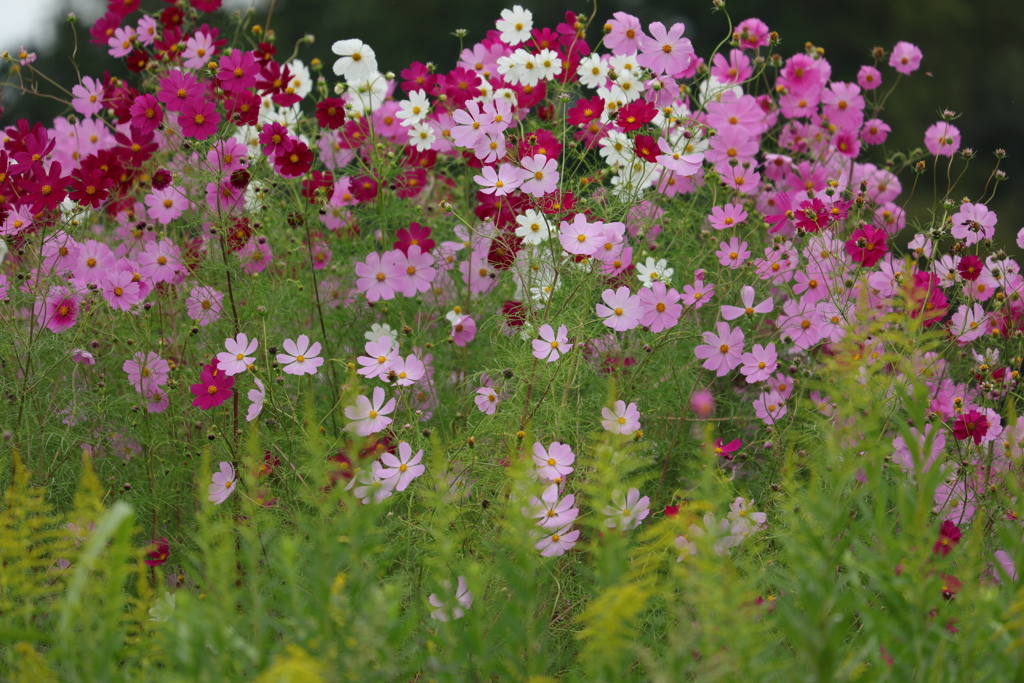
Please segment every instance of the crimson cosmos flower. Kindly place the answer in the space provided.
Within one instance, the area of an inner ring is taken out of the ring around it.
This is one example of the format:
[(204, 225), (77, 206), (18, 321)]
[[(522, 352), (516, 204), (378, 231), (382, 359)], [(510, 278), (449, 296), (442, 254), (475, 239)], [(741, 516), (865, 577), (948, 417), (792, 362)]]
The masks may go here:
[(150, 544), (155, 547), (147, 553), (147, 559), (143, 562), (150, 567), (155, 567), (163, 564), (167, 561), (169, 554), (169, 543), (165, 538), (161, 537), (160, 539), (154, 539)]
[(958, 416), (954, 422), (953, 429), (954, 436), (958, 440), (965, 440), (972, 437), (976, 445), (980, 445), (981, 441), (988, 431), (989, 423), (986, 416), (971, 408), (971, 410)]
[(192, 405), (201, 409), (206, 410), (220, 405), (232, 396), (232, 389), (235, 381), (233, 377), (226, 376), (223, 372), (218, 369), (218, 362), (215, 358), (212, 364), (205, 365), (200, 376), (200, 380), (197, 384), (191, 385), (190, 390), (197, 397), (193, 400)]

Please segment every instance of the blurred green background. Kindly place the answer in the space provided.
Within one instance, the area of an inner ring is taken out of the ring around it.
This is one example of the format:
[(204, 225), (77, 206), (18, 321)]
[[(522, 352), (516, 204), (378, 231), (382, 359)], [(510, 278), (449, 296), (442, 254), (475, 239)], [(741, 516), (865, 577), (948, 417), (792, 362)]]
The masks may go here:
[[(727, 7), (735, 22), (751, 16), (760, 18), (781, 35), (780, 53), (785, 57), (802, 50), (806, 40), (825, 49), (835, 80), (854, 81), (859, 65), (871, 62), (870, 50), (877, 45), (889, 49), (900, 39), (917, 44), (925, 53), (920, 71), (903, 80), (882, 116), (894, 128), (890, 140), (899, 147), (923, 146), (923, 133), (945, 108), (963, 114), (956, 122), (962, 133), (962, 145), (978, 152), (955, 195), (977, 200), (994, 164), (993, 150), (1003, 148), (1008, 154), (1001, 167), (1008, 175), (990, 206), (999, 216), (999, 241), (1011, 247), (1017, 230), (1024, 226), (1024, 62), (1024, 2), (1020, 0), (831, 0), (772, 1), (728, 0)], [(480, 0), (340, 0), (264, 0), (257, 4), (255, 22), (267, 26), (267, 14), (273, 5), (269, 25), (277, 34), (279, 57), (290, 53), (297, 39), (311, 32), (317, 42), (303, 46), (298, 55), (306, 62), (317, 56), (329, 67), (325, 71), (332, 80), (330, 46), (337, 39), (359, 37), (375, 49), (381, 69), (398, 72), (412, 61), (433, 61), (442, 69), (451, 68), (458, 57), (459, 41), (452, 33), (455, 29), (468, 29), (467, 46), (481, 38), (509, 3)], [(629, 11), (643, 21), (684, 22), (699, 54), (706, 57), (728, 29), (724, 15), (712, 11), (711, 1), (647, 0), (608, 0), (597, 3), (597, 19), (586, 37), (593, 46), (600, 37), (600, 25), (616, 11)], [(60, 20), (55, 41), (40, 53), (36, 66), (60, 83), (73, 84), (75, 77), (70, 58), (73, 41), (70, 25)], [(15, 91), (4, 91), (4, 125), (23, 117), (45, 120), (66, 112), (58, 103), (38, 97), (17, 97)], [(522, 0), (518, 3), (534, 12), (534, 26), (554, 26), (568, 10), (590, 14), (594, 4), (567, 0)], [(82, 26), (77, 60), (82, 74), (126, 73), (125, 69), (97, 46), (89, 44)], [(228, 25), (230, 11), (211, 16), (212, 24)], [(909, 210), (925, 211), (929, 197), (919, 196)], [(167, 5), (159, 0), (144, 0), (143, 7), (158, 11)], [(14, 0), (0, 0), (0, 4), (15, 10), (19, 3)], [(882, 78), (895, 78), (894, 72), (885, 66)], [(910, 187), (911, 176), (901, 177), (905, 190)]]

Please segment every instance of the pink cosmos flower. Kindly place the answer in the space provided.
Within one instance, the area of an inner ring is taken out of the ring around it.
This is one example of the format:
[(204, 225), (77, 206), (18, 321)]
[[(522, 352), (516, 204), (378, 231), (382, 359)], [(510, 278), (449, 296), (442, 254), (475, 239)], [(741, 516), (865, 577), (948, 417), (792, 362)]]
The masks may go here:
[[(454, 595), (454, 604), (449, 607), (435, 594), (431, 594), (428, 599), (430, 604), (437, 609), (431, 612), (431, 617), (442, 622), (461, 618), (473, 603), (473, 595), (468, 589), (465, 577), (459, 575), (457, 583), (457, 588)], [(447, 581), (440, 581), (439, 583), (446, 594), (451, 594), (451, 584)]]
[(452, 335), (453, 343), (457, 346), (465, 346), (474, 339), (477, 329), (476, 324), (473, 318), (452, 311), (447, 314), (447, 319), (452, 323)]
[(557, 557), (562, 555), (575, 546), (580, 534), (579, 530), (574, 530), (570, 531), (571, 525), (560, 529), (551, 535), (542, 537), (534, 546), (536, 550), (540, 551), (541, 556), (546, 557)]
[(653, 281), (651, 288), (641, 288), (637, 296), (640, 300), (641, 312), (640, 325), (648, 328), (653, 333), (659, 333), (676, 325), (684, 307), (679, 302), (682, 296), (674, 289), (667, 288), (663, 281)]
[(905, 75), (909, 75), (919, 68), (923, 55), (920, 49), (916, 46), (910, 43), (903, 41), (899, 41), (895, 46), (890, 56), (889, 65), (898, 72)]
[(741, 205), (729, 203), (720, 207), (718, 206), (713, 207), (709, 217), (709, 221), (712, 227), (717, 230), (722, 230), (732, 228), (746, 220), (748, 215)]
[(357, 277), (357, 288), (366, 295), (367, 301), (374, 302), (381, 300), (392, 300), (395, 296), (395, 292), (401, 290), (402, 285), (394, 275), (393, 262), (390, 256), (391, 252), (387, 252), (384, 257), (375, 252), (370, 252), (367, 256), (365, 261), (356, 264), (355, 269)]
[(601, 423), (604, 429), (614, 434), (632, 434), (640, 428), (640, 419), (641, 415), (635, 403), (626, 404), (621, 399), (614, 403), (612, 408), (602, 408), (602, 419)]
[(574, 471), (572, 464), (575, 460), (575, 455), (569, 446), (555, 441), (545, 450), (541, 442), (535, 442), (533, 446), (533, 461), (538, 467), (537, 474), (540, 478), (558, 483), (566, 476)]
[(358, 357), (357, 361), (362, 367), (358, 369), (357, 373), (371, 379), (379, 377), (386, 377), (391, 368), (399, 349), (390, 336), (383, 335), (375, 341), (367, 342), (364, 347), (367, 355)]
[(706, 304), (714, 295), (715, 291), (714, 285), (699, 278), (693, 285), (688, 284), (684, 285), (681, 300), (686, 306), (692, 306), (695, 308), (699, 308)]
[(114, 32), (107, 41), (108, 51), (111, 56), (117, 58), (125, 57), (131, 53), (133, 49), (133, 42), (136, 37), (135, 29), (129, 26), (123, 26), (115, 29)]
[(951, 123), (944, 121), (940, 121), (931, 125), (925, 132), (924, 138), (925, 146), (932, 155), (951, 157), (960, 147), (961, 138), (959, 129)]
[(624, 497), (618, 489), (612, 493), (612, 505), (604, 508), (603, 512), (608, 517), (605, 521), (606, 526), (613, 529), (617, 528), (624, 531), (637, 527), (650, 513), (649, 506), (650, 500), (648, 496), (641, 497), (638, 489), (630, 488)]
[(544, 528), (561, 528), (569, 525), (578, 517), (579, 510), (575, 506), (575, 497), (571, 494), (559, 499), (559, 487), (558, 483), (553, 483), (544, 489), (541, 498), (531, 497), (527, 505), (520, 509), (524, 516), (537, 519), (537, 526)]
[(751, 255), (746, 242), (736, 237), (732, 237), (729, 241), (720, 243), (719, 249), (716, 253), (721, 265), (734, 269), (741, 267)]
[(78, 300), (70, 288), (60, 286), (53, 288), (39, 301), (35, 305), (35, 312), (38, 324), (45, 327), (54, 333), (59, 333), (71, 327), (76, 323), (79, 306)]
[(113, 271), (105, 274), (101, 281), (100, 287), (103, 297), (115, 310), (126, 311), (130, 310), (131, 306), (142, 300), (138, 283), (134, 282), (132, 273), (123, 271)]
[(182, 136), (189, 137), (202, 141), (216, 134), (220, 120), (220, 114), (216, 112), (216, 106), (214, 102), (200, 98), (195, 98), (186, 101), (182, 106), (177, 121), (181, 129)]
[(683, 23), (675, 23), (669, 30), (660, 22), (652, 22), (649, 26), (650, 36), (644, 35), (640, 38), (640, 53), (637, 58), (637, 63), (652, 70), (656, 74), (672, 75), (685, 71), (695, 54), (691, 41), (687, 38), (682, 37), (685, 27)]
[(602, 222), (588, 223), (586, 216), (581, 213), (577, 213), (572, 222), (562, 221), (560, 225), (559, 240), (562, 246), (569, 254), (585, 256), (592, 256), (599, 248), (605, 235)]
[(545, 154), (536, 154), (538, 155), (522, 158), (520, 174), (524, 182), (520, 187), (521, 191), (538, 198), (556, 190), (559, 178), (557, 159), (549, 159)]
[(424, 252), (419, 245), (411, 245), (404, 251), (397, 249), (387, 253), (391, 258), (391, 268), (389, 272), (405, 297), (414, 297), (418, 293), (424, 293), (428, 292), (435, 277), (434, 258), (429, 252)]
[(180, 252), (178, 248), (166, 239), (161, 240), (147, 244), (145, 250), (138, 257), (141, 274), (155, 282), (173, 282), (179, 269), (183, 268), (180, 258)]
[(701, 418), (706, 418), (713, 414), (715, 405), (714, 397), (712, 393), (709, 389), (702, 389), (693, 393), (690, 399), (690, 407), (694, 414)]
[(774, 390), (769, 392), (762, 392), (759, 396), (753, 403), (756, 416), (766, 424), (770, 426), (787, 414), (787, 408), (784, 397)]
[(485, 166), (479, 175), (474, 176), (474, 181), (481, 186), (483, 194), (493, 194), (499, 197), (510, 193), (521, 185), (522, 177), (517, 169), (510, 164), (498, 164), (497, 171), (491, 166)]
[(743, 315), (751, 317), (756, 313), (760, 314), (764, 314), (772, 311), (774, 306), (773, 300), (770, 296), (755, 306), (754, 304), (755, 292), (754, 288), (748, 285), (744, 285), (741, 289), (741, 300), (742, 306), (739, 307), (726, 305), (721, 305), (721, 315), (724, 320), (729, 321), (736, 319)]
[(76, 362), (86, 365), (94, 365), (96, 361), (94, 356), (91, 353), (81, 349), (74, 349), (71, 355), (71, 359)]
[(616, 55), (630, 55), (639, 51), (641, 38), (645, 37), (639, 19), (622, 11), (613, 13), (613, 19), (608, 21), (605, 25), (604, 45)]
[(905, 438), (901, 434), (893, 440), (892, 445), (895, 451), (892, 457), (893, 462), (899, 466), (903, 471), (912, 474), (916, 472), (915, 453), (916, 459), (921, 461), (922, 472), (928, 472), (935, 463), (944, 450), (946, 442), (945, 431), (930, 424), (926, 424), (922, 433), (912, 426), (909, 431), (917, 447), (912, 448)]
[(411, 386), (421, 379), (427, 374), (425, 364), (415, 355), (410, 354), (404, 358), (396, 355), (386, 376), (390, 378), (393, 371), (395, 379), (392, 385), (403, 386)]
[(568, 343), (567, 328), (564, 324), (560, 326), (557, 335), (549, 324), (543, 324), (538, 331), (540, 338), (532, 341), (533, 351), (535, 358), (549, 362), (555, 362), (572, 348), (573, 344)]
[(208, 487), (209, 501), (217, 505), (223, 503), (230, 495), (236, 487), (236, 475), (234, 470), (230, 463), (226, 462), (220, 462), (220, 471), (212, 474), (212, 482)]
[(186, 42), (185, 48), (181, 55), (184, 60), (183, 65), (191, 69), (201, 69), (206, 67), (216, 53), (216, 48), (214, 39), (210, 33), (201, 30), (194, 33)]
[(318, 368), (324, 363), (324, 359), (318, 356), (321, 350), (321, 345), (318, 341), (311, 345), (307, 335), (303, 334), (298, 337), (297, 342), (290, 339), (285, 339), (283, 346), (286, 352), (276, 355), (277, 362), (283, 364), (283, 371), (288, 374), (298, 375), (309, 374), (316, 374)]
[(223, 294), (207, 286), (197, 286), (192, 288), (189, 296), (186, 300), (186, 310), (190, 318), (194, 320), (202, 327), (219, 320), (222, 307)]
[(149, 211), (149, 217), (163, 225), (167, 225), (173, 220), (179, 217), (189, 206), (189, 201), (180, 188), (169, 186), (163, 189), (154, 191), (146, 195), (144, 201)]
[(77, 254), (77, 259), (73, 267), (74, 280), (81, 284), (99, 284), (103, 277), (114, 268), (116, 260), (112, 251), (105, 243), (90, 239), (78, 247)]
[(663, 136), (657, 140), (658, 149), (663, 153), (656, 156), (655, 161), (669, 171), (680, 177), (689, 177), (694, 175), (700, 170), (705, 156), (704, 152), (688, 154), (675, 150)]
[(246, 421), (250, 422), (256, 419), (262, 411), (266, 396), (265, 386), (259, 378), (253, 378), (257, 388), (248, 390), (247, 397), (251, 403), (247, 410)]
[(995, 227), (997, 223), (997, 215), (984, 204), (964, 203), (951, 218), (952, 224), (951, 235), (956, 238), (962, 240), (968, 245), (972, 245), (983, 239), (992, 239), (995, 234)]
[(744, 344), (744, 333), (739, 327), (732, 329), (726, 322), (717, 322), (718, 333), (710, 332), (703, 332), (702, 337), (705, 344), (697, 346), (694, 350), (696, 357), (705, 360), (703, 367), (708, 370), (715, 371), (717, 376), (722, 377), (740, 365)]
[(774, 343), (769, 343), (768, 345), (754, 344), (751, 351), (743, 354), (741, 358), (742, 364), (739, 371), (746, 376), (748, 384), (767, 380), (778, 367), (777, 356)]
[(878, 88), (882, 82), (881, 74), (876, 67), (868, 65), (863, 65), (858, 72), (857, 77), (857, 81), (861, 88), (865, 90), (873, 90)]
[(346, 430), (354, 432), (359, 436), (367, 436), (380, 431), (393, 422), (392, 418), (386, 416), (395, 410), (396, 401), (393, 397), (385, 403), (386, 392), (380, 387), (375, 387), (372, 394), (373, 398), (372, 402), (366, 397), (362, 395), (356, 397), (356, 402), (354, 406), (346, 406), (345, 411), (345, 417), (352, 421), (346, 426)]
[(386, 452), (379, 458), (383, 468), (379, 475), (384, 479), (395, 479), (394, 490), (401, 492), (405, 490), (411, 482), (425, 472), (425, 467), (421, 462), (424, 450), (420, 449), (414, 456), (409, 442), (401, 441), (398, 446), (398, 456)]
[(128, 380), (139, 393), (145, 394), (150, 387), (164, 386), (167, 382), (170, 370), (169, 363), (153, 352), (144, 353), (136, 352), (131, 359), (125, 361), (121, 368), (128, 376)]
[(268, 241), (265, 237), (261, 236), (250, 240), (240, 249), (236, 253), (242, 264), (242, 270), (247, 274), (251, 274), (261, 272), (267, 268), (273, 257)]
[(891, 132), (891, 127), (880, 119), (874, 118), (865, 122), (861, 130), (861, 138), (866, 144), (875, 145), (885, 143), (889, 132)]
[(355, 496), (360, 499), (362, 504), (379, 503), (392, 495), (395, 483), (394, 479), (386, 479), (382, 477), (384, 469), (379, 461), (373, 461), (369, 471), (362, 469), (357, 472), (355, 476), (346, 487), (346, 490), (352, 490)]
[(596, 304), (596, 314), (604, 319), (604, 324), (616, 331), (626, 331), (634, 328), (639, 325), (642, 313), (641, 300), (638, 296), (631, 294), (629, 288), (624, 285), (615, 290), (607, 289), (602, 293), (602, 299), (606, 305)]
[(257, 358), (253, 355), (258, 347), (258, 341), (255, 337), (250, 341), (245, 333), (240, 333), (234, 338), (229, 338), (225, 340), (226, 351), (218, 353), (216, 357), (219, 362), (219, 366), (226, 376), (232, 376), (246, 371)]
[(492, 415), (495, 413), (499, 400), (497, 395), (493, 388), (487, 387), (483, 387), (476, 390), (477, 395), (474, 400), (478, 409), (485, 414)]
[(212, 364), (205, 365), (201, 373), (199, 382), (191, 386), (190, 390), (196, 398), (192, 401), (192, 406), (205, 410), (221, 405), (233, 395), (234, 378), (226, 376), (218, 367), (218, 362), (215, 358)]
[(103, 109), (103, 95), (104, 87), (101, 81), (85, 76), (80, 84), (73, 87), (72, 92), (73, 97), (71, 101), (73, 108), (84, 117), (91, 117)]

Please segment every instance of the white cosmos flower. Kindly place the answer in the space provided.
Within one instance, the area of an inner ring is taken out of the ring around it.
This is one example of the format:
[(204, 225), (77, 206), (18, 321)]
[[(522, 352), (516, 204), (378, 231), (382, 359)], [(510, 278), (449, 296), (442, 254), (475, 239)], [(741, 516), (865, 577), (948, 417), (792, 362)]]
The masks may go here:
[(359, 39), (339, 40), (333, 44), (332, 50), (339, 58), (334, 65), (334, 73), (349, 82), (369, 79), (377, 70), (377, 62), (374, 51), (369, 46)]
[(528, 209), (521, 215), (516, 217), (516, 221), (518, 225), (515, 234), (522, 239), (524, 243), (531, 245), (538, 245), (549, 238), (551, 233), (550, 225), (547, 221), (543, 214), (532, 209)]
[(401, 120), (401, 125), (408, 127), (425, 120), (430, 110), (430, 103), (424, 90), (417, 90), (409, 93), (409, 99), (399, 102), (399, 110), (396, 114), (396, 117)]
[(501, 18), (496, 21), (496, 29), (501, 32), (500, 39), (508, 45), (514, 46), (529, 40), (533, 26), (532, 13), (519, 5), (515, 5), (512, 9), (502, 9)]

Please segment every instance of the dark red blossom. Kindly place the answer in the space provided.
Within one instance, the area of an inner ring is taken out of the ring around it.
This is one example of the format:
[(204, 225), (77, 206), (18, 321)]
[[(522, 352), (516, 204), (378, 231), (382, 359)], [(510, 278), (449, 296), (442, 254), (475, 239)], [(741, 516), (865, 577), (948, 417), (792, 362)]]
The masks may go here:
[(617, 126), (624, 132), (629, 132), (635, 130), (652, 121), (656, 116), (658, 111), (655, 105), (642, 99), (630, 103), (620, 108), (615, 120)]
[(954, 422), (953, 429), (954, 437), (958, 440), (962, 440), (973, 439), (976, 445), (980, 445), (983, 438), (987, 433), (989, 426), (988, 418), (983, 414), (972, 408), (972, 409), (957, 416)]
[(169, 556), (169, 543), (165, 538), (161, 537), (160, 539), (154, 539), (151, 543), (153, 549), (146, 553), (147, 559), (143, 561), (147, 566), (152, 567), (160, 566), (166, 562)]
[(70, 180), (71, 190), (69, 197), (83, 206), (87, 206), (98, 209), (102, 203), (109, 195), (109, 188), (115, 183), (101, 170), (94, 167), (89, 167), (84, 164)]
[(377, 197), (378, 192), (378, 183), (373, 177), (365, 175), (360, 175), (352, 177), (350, 188), (355, 199), (360, 202), (367, 202)]
[(35, 214), (46, 209), (55, 210), (67, 195), (66, 188), (69, 178), (61, 175), (61, 166), (59, 162), (53, 162), (48, 172), (44, 172), (41, 167), (35, 167), (34, 180), (22, 179), (19, 184), (20, 189), (24, 192), (23, 200), (31, 206), (31, 212)]
[(430, 238), (432, 230), (429, 226), (423, 225), (416, 222), (411, 222), (408, 228), (404, 228), (397, 231), (396, 235), (397, 239), (394, 243), (394, 248), (407, 255), (409, 246), (419, 246), (422, 252), (429, 252), (435, 247), (435, 241)]
[(948, 555), (952, 548), (958, 544), (961, 538), (962, 534), (957, 525), (951, 520), (946, 519), (942, 524), (940, 528), (939, 536), (933, 549), (934, 554)]
[(274, 162), (275, 167), (282, 176), (288, 178), (300, 177), (310, 170), (313, 159), (312, 152), (305, 143), (296, 139), (291, 139), (292, 143), (289, 147), (279, 146)]
[(395, 180), (395, 190), (398, 197), (405, 199), (411, 198), (416, 196), (422, 192), (426, 184), (427, 174), (425, 170), (421, 168), (412, 168), (398, 175)]
[(604, 100), (599, 96), (595, 96), (590, 99), (579, 99), (574, 107), (569, 109), (567, 116), (567, 122), (571, 125), (583, 127), (589, 125), (591, 121), (598, 121), (604, 110), (605, 106)]
[(345, 122), (344, 101), (339, 98), (327, 98), (317, 104), (315, 114), (317, 121), (321, 128), (327, 128), (334, 130), (342, 126)]
[(652, 163), (656, 163), (660, 151), (654, 138), (648, 135), (638, 135), (634, 140), (634, 151), (637, 156)]
[[(317, 190), (323, 188), (328, 188), (332, 186), (334, 182), (333, 174), (329, 171), (314, 171), (309, 178), (302, 180), (302, 196), (308, 199), (310, 203), (315, 203), (318, 201), (317, 196)], [(332, 192), (325, 193), (329, 196)]]
[(526, 322), (525, 307), (521, 302), (513, 300), (506, 300), (502, 306), (502, 313), (505, 317), (505, 324), (510, 327), (521, 327)]
[(961, 259), (957, 265), (957, 269), (962, 278), (968, 281), (976, 281), (981, 275), (984, 267), (984, 263), (978, 256), (972, 255), (961, 257)]

